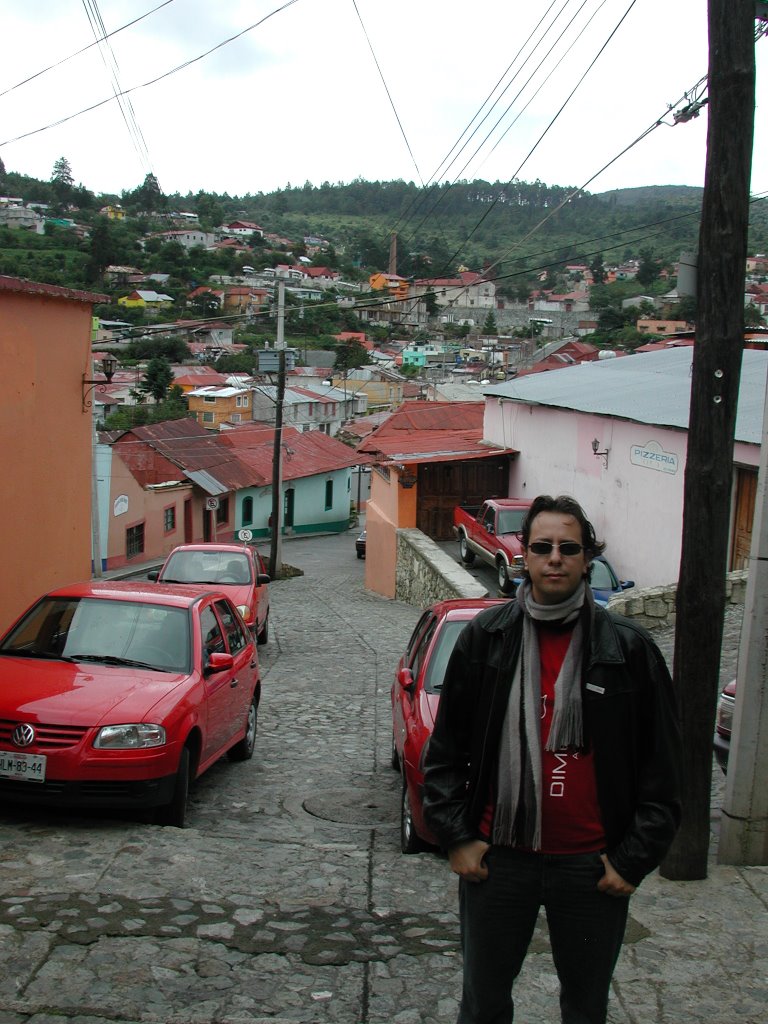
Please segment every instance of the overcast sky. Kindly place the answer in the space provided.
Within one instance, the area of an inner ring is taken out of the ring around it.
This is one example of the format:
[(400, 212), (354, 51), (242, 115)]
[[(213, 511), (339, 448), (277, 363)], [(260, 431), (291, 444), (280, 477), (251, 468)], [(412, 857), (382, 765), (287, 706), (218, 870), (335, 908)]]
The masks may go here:
[[(659, 127), (592, 180), (593, 176), (666, 114), (681, 107), (707, 71), (706, 0), (343, 0), (170, 0), (65, 0), (0, 0), (4, 42), (0, 73), (0, 154), (7, 168), (47, 180), (57, 157), (68, 158), (76, 181), (99, 193), (134, 189), (151, 170), (166, 193), (207, 191), (237, 195), (269, 191), (290, 184), (402, 179), (418, 183), (480, 178), (505, 182), (513, 178), (606, 191), (613, 188), (668, 184), (703, 185), (708, 112), (687, 123)], [(758, 83), (752, 187), (755, 194), (768, 190), (768, 37), (756, 43)], [(158, 10), (99, 45), (43, 74), (36, 74), (95, 41), (88, 10), (111, 32), (154, 9)], [(39, 131), (113, 95), (114, 80), (127, 94), (123, 111), (114, 98), (91, 111)], [(255, 24), (236, 40), (197, 60), (202, 54)]]

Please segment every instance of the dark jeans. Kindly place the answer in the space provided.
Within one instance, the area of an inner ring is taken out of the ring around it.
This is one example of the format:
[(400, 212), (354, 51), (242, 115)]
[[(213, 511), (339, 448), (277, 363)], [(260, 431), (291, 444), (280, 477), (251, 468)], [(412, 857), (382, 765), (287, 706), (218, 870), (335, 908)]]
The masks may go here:
[(604, 871), (599, 854), (567, 855), (546, 855), (493, 847), (485, 857), (490, 876), (481, 883), (459, 882), (464, 981), (458, 1024), (512, 1024), (514, 1013), (512, 986), (520, 971), (531, 939), (540, 907), (545, 907), (554, 962), (561, 986), (560, 1001), (562, 1024), (605, 1024), (610, 983), (620, 950), (627, 918), (629, 899), (605, 895), (595, 888)]

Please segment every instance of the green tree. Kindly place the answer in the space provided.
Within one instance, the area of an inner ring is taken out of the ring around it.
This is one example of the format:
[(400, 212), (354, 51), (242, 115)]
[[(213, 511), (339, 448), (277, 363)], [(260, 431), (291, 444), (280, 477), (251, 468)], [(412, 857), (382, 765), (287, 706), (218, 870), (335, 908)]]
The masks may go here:
[(101, 280), (104, 271), (115, 259), (114, 253), (115, 249), (109, 221), (106, 217), (101, 216), (97, 218), (90, 235), (90, 254), (86, 268), (86, 274), (89, 283), (95, 283)]
[(66, 203), (71, 197), (73, 192), (74, 180), (70, 164), (63, 155), (54, 162), (51, 177), (51, 183), (57, 200), (62, 204)]
[(654, 283), (658, 279), (660, 270), (659, 264), (654, 258), (652, 253), (648, 250), (643, 250), (640, 255), (640, 261), (636, 279), (642, 286), (648, 286)]
[(438, 314), (439, 306), (434, 292), (432, 288), (428, 288), (424, 296), (425, 309), (428, 317), (433, 317)]
[(601, 285), (605, 282), (606, 274), (602, 253), (597, 253), (590, 264), (589, 267), (595, 285)]
[(157, 404), (167, 399), (170, 387), (174, 380), (174, 375), (170, 364), (167, 359), (159, 356), (150, 360), (143, 378), (138, 389), (142, 394), (151, 395)]
[(494, 309), (490, 309), (487, 314), (482, 329), (484, 335), (492, 336), (497, 334), (498, 330)]
[(351, 369), (366, 365), (370, 363), (370, 358), (367, 350), (358, 340), (352, 339), (345, 342), (341, 342), (336, 345), (335, 352), (334, 370), (341, 373), (346, 373)]

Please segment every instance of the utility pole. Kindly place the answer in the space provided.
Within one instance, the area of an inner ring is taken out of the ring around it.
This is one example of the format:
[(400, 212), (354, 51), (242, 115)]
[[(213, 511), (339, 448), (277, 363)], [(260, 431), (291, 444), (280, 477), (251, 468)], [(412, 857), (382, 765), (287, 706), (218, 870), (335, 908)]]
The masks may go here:
[(284, 280), (278, 282), (278, 301), (275, 349), (278, 355), (278, 375), (273, 454), (271, 537), (269, 572), (272, 579), (276, 579), (282, 568), (282, 430), (286, 369), (286, 358), (284, 334)]
[(677, 601), (674, 678), (681, 714), (683, 775), (683, 822), (660, 872), (669, 879), (695, 880), (707, 876), (713, 735), (719, 684), (733, 467), (733, 447), (743, 347), (744, 288), (754, 113), (755, 72), (754, 49), (755, 0), (709, 0), (709, 117), (705, 182), (699, 238), (696, 341), (693, 350), (690, 414), (685, 475), (682, 549)]

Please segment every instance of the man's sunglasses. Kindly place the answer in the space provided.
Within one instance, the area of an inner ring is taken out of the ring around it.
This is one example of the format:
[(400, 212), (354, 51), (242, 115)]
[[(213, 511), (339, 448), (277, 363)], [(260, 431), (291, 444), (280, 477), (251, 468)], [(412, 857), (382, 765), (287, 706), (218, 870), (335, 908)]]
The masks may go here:
[(528, 546), (528, 550), (534, 554), (539, 555), (550, 555), (554, 547), (557, 547), (561, 556), (575, 556), (581, 553), (584, 549), (582, 545), (574, 541), (566, 541), (556, 544), (546, 541), (540, 541), (536, 542), (531, 542)]

